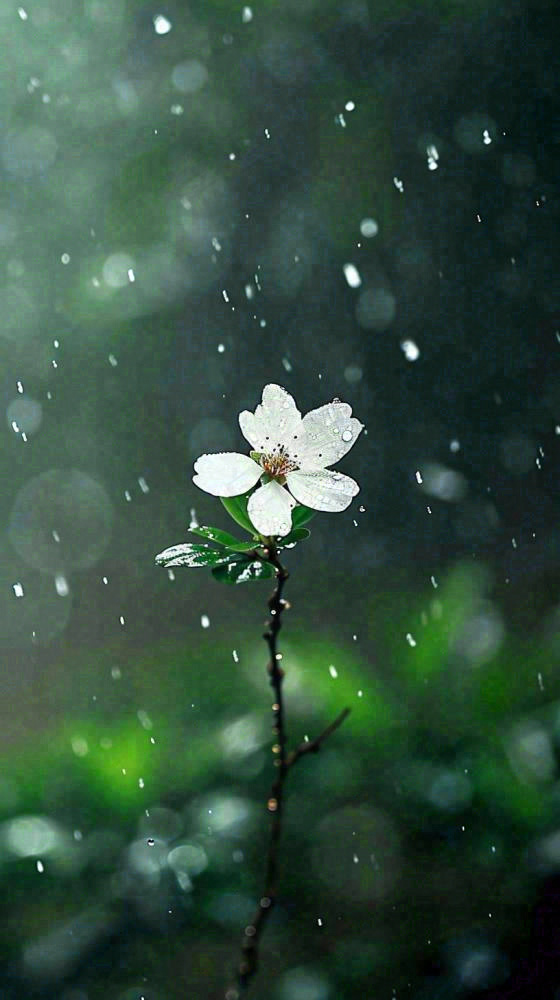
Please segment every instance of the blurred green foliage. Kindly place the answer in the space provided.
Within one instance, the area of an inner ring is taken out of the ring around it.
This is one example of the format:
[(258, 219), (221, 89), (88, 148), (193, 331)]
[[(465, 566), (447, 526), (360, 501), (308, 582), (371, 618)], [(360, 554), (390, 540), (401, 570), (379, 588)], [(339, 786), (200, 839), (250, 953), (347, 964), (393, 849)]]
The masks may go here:
[[(317, 734), (347, 704), (352, 714), (316, 755), (302, 759), (289, 776), (282, 848), (280, 901), (262, 945), (262, 972), (254, 996), (272, 981), (274, 996), (283, 997), (282, 979), (295, 967), (315, 970), (330, 995), (349, 997), (415, 980), (417, 961), (475, 930), (486, 939), (506, 945), (519, 941), (518, 906), (534, 892), (536, 875), (521, 861), (527, 854), (554, 868), (560, 861), (545, 839), (559, 821), (557, 753), (560, 689), (545, 642), (525, 637), (499, 637), (488, 611), (490, 574), (460, 563), (424, 595), (380, 593), (371, 602), (362, 645), (344, 641), (325, 623), (311, 631), (285, 619), (278, 643), (283, 655), (289, 745)], [(189, 988), (216, 990), (236, 956), (238, 934), (262, 885), (267, 819), (265, 804), (271, 782), (269, 693), (264, 642), (233, 634), (212, 636), (208, 647), (190, 637), (141, 650), (120, 677), (117, 648), (98, 648), (60, 664), (58, 696), (63, 699), (66, 676), (79, 687), (91, 676), (111, 678), (99, 687), (95, 716), (78, 717), (70, 706), (65, 722), (22, 746), (2, 764), (0, 851), (8, 936), (5, 957), (12, 975), (28, 989), (57, 994), (61, 977), (83, 984), (93, 1000), (103, 991), (86, 958), (101, 940), (115, 971), (107, 971), (103, 990), (123, 988), (122, 954), (134, 955), (134, 936), (148, 933), (151, 945), (138, 964), (159, 997), (178, 998)], [(76, 946), (77, 963), (58, 957), (52, 929), (83, 914), (85, 884), (89, 903), (105, 907), (115, 935)], [(170, 850), (185, 843), (206, 857), (204, 870), (180, 884), (173, 875)], [(154, 837), (160, 863), (150, 870), (150, 813), (168, 828)], [(51, 969), (37, 943), (44, 939), (54, 955)], [(194, 941), (207, 963), (190, 964)], [(131, 864), (145, 843), (147, 862)]]

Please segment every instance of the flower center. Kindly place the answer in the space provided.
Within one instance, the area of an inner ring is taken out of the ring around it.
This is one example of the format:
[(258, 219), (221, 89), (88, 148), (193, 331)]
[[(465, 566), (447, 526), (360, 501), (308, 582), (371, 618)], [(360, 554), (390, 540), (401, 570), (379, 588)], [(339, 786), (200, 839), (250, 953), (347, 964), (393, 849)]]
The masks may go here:
[(285, 446), (281, 445), (270, 453), (261, 453), (251, 452), (251, 456), (261, 465), (265, 474), (271, 478), (280, 481), (282, 486), (285, 482), (285, 474), (298, 468), (297, 463), (291, 459), (286, 451)]

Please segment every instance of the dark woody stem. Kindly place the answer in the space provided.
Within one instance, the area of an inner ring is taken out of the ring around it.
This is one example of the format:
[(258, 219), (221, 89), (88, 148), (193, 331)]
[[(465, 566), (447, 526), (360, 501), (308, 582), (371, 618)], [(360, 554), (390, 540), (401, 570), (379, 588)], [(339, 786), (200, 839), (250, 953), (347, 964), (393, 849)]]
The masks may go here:
[(293, 752), (287, 754), (282, 687), (284, 671), (280, 665), (277, 650), (277, 634), (281, 630), (281, 612), (291, 606), (282, 597), (284, 586), (289, 576), (288, 572), (280, 562), (274, 540), (265, 538), (266, 545), (261, 552), (252, 554), (270, 563), (276, 569), (276, 587), (268, 602), (271, 616), (263, 636), (269, 646), (270, 658), (267, 668), (274, 694), (274, 702), (272, 706), (274, 742), (272, 749), (274, 756), (274, 765), (277, 771), (267, 803), (267, 809), (271, 816), (271, 821), (264, 891), (251, 921), (245, 928), (241, 946), (242, 955), (237, 967), (236, 983), (226, 990), (225, 1000), (236, 1000), (248, 990), (250, 982), (258, 967), (260, 937), (277, 898), (278, 850), (281, 832), (284, 785), (288, 769), (307, 753), (317, 752), (324, 741), (348, 716), (350, 709), (346, 707), (335, 720), (314, 740), (301, 743)]

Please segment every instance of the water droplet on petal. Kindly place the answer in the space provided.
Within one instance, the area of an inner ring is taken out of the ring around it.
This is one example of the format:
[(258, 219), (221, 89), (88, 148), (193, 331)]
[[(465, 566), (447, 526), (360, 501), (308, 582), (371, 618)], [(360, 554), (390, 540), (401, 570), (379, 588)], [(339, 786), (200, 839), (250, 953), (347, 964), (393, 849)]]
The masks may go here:
[(349, 442), (352, 438), (352, 431), (349, 429), (347, 429), (342, 432), (342, 440), (346, 442)]

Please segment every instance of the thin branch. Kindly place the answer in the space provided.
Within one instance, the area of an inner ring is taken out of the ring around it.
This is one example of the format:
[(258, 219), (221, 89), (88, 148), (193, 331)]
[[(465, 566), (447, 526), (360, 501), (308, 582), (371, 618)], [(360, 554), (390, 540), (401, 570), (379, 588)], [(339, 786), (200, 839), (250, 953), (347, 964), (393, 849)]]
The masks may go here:
[(286, 767), (289, 768), (294, 764), (303, 756), (308, 753), (318, 752), (323, 742), (340, 726), (350, 713), (350, 708), (346, 707), (329, 726), (326, 727), (320, 735), (311, 741), (304, 741), (293, 751), (288, 756), (286, 762)]
[(241, 945), (242, 956), (237, 968), (236, 985), (228, 987), (224, 1000), (236, 1000), (247, 991), (251, 979), (258, 967), (260, 939), (267, 919), (274, 906), (277, 895), (278, 848), (281, 832), (284, 783), (289, 768), (306, 753), (317, 752), (324, 741), (334, 730), (338, 728), (351, 711), (347, 707), (314, 741), (304, 742), (288, 755), (286, 751), (286, 736), (282, 687), (284, 671), (279, 665), (279, 655), (277, 651), (277, 636), (281, 626), (281, 612), (291, 606), (282, 597), (283, 589), (289, 574), (279, 560), (276, 546), (272, 543), (263, 549), (266, 560), (276, 569), (276, 587), (268, 603), (271, 616), (263, 636), (269, 645), (270, 659), (267, 667), (275, 699), (272, 706), (275, 741), (272, 747), (277, 776), (272, 786), (267, 805), (271, 820), (264, 893), (250, 923), (246, 926)]

